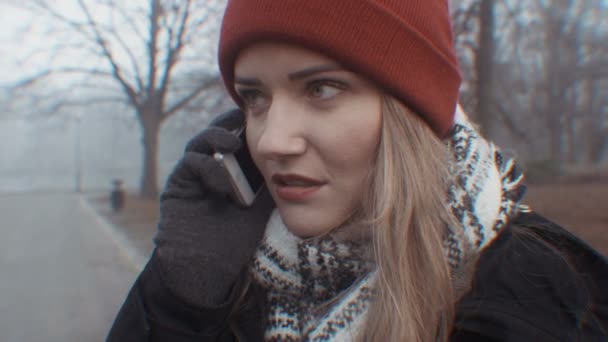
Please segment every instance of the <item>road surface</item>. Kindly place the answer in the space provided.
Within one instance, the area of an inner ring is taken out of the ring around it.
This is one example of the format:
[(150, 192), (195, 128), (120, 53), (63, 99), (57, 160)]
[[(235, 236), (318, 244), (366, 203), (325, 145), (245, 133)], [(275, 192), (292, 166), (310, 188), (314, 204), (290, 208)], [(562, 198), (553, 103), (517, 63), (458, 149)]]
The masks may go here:
[(107, 224), (102, 221), (81, 197), (75, 194), (47, 193), (35, 194), (0, 195), (0, 217), (2, 221), (0, 228), (0, 342), (84, 342), (104, 341), (107, 332), (129, 288), (137, 275), (137, 267), (132, 263)]

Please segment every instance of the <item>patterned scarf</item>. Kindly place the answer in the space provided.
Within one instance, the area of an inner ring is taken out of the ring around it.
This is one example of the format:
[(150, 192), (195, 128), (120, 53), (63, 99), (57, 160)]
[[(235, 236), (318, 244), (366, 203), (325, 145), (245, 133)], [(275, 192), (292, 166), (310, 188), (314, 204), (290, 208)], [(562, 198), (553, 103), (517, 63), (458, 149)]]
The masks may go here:
[[(318, 238), (302, 239), (290, 233), (284, 224), (276, 209), (268, 223), (264, 239), (256, 254), (252, 271), (256, 282), (268, 290), (269, 311), (267, 320), (265, 337), (266, 341), (352, 341), (363, 328), (377, 274), (372, 261), (369, 239), (362, 238), (355, 241), (340, 238), (340, 233), (332, 233)], [(449, 228), (444, 244), (446, 256), (451, 267), (455, 283), (469, 261), (475, 257), (523, 207), (519, 203), (524, 194), (523, 177), (512, 158), (506, 157), (496, 146), (481, 138), (458, 106), (452, 135), (446, 142), (453, 157), (448, 166), (452, 179), (448, 191), (448, 203), (461, 226)], [(353, 227), (341, 227), (341, 231)], [(454, 284), (457, 290), (462, 284)]]

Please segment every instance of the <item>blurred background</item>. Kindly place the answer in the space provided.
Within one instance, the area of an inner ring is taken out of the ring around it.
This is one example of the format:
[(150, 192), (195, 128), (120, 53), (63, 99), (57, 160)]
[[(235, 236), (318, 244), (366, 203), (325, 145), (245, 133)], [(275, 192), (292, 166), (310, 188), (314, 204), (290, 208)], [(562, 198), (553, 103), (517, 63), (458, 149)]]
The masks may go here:
[[(127, 187), (153, 199), (187, 139), (206, 125), (210, 117), (230, 106), (219, 79), (216, 58), (218, 31), (225, 0), (181, 1), (35, 0), (19, 1), (3, 0), (2, 9), (1, 57), (0, 135), (5, 143), (1, 146), (0, 191), (13, 191), (52, 189), (104, 189), (112, 178), (122, 178)], [(486, 135), (506, 149), (512, 150), (527, 167), (533, 180), (572, 173), (600, 171), (608, 162), (608, 0), (535, 0), (526, 2), (502, 0), (451, 0), (454, 29), (464, 79), (461, 102)]]
[[(0, 283), (0, 341), (100, 341), (149, 251), (158, 213), (157, 198), (167, 176), (189, 138), (206, 126), (211, 117), (233, 106), (221, 84), (216, 59), (218, 32), (226, 0), (0, 0), (0, 141), (0, 211), (5, 218), (0, 245)], [(608, 0), (450, 0), (456, 44), (464, 80), (460, 101), (485, 134), (523, 163), (530, 187), (527, 202), (543, 214), (564, 225), (604, 253), (608, 253), (608, 37)], [(25, 300), (31, 308), (41, 306), (52, 297), (63, 319), (50, 324), (47, 311), (32, 316), (30, 309), (14, 310)], [(41, 273), (56, 281), (54, 286), (68, 288), (64, 294), (40, 291)], [(118, 208), (112, 208), (110, 192), (119, 182), (126, 201)], [(65, 265), (74, 262), (75, 253), (96, 254), (97, 259), (80, 256), (82, 272), (65, 271)], [(43, 327), (28, 334), (22, 322)], [(38, 303), (28, 299), (28, 290), (38, 293)], [(95, 271), (88, 282), (81, 279), (91, 269)], [(92, 296), (104, 304), (90, 304)], [(91, 320), (75, 324), (74, 319)], [(61, 271), (48, 267), (50, 262)], [(79, 251), (69, 250), (77, 244)]]

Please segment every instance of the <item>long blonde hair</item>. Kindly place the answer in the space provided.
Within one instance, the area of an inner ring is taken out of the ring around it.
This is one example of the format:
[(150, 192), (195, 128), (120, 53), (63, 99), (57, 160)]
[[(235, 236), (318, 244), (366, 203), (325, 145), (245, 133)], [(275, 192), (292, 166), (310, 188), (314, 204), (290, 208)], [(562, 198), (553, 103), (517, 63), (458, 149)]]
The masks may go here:
[[(383, 116), (382, 135), (375, 164), (371, 173), (369, 191), (363, 200), (363, 214), (372, 227), (374, 257), (378, 268), (378, 280), (375, 286), (375, 296), (370, 306), (361, 341), (401, 341), (424, 342), (436, 340), (446, 340), (451, 327), (455, 302), (448, 264), (444, 254), (443, 241), (448, 224), (456, 224), (445, 200), (447, 185), (447, 148), (425, 122), (395, 99), (386, 96), (383, 100)], [(251, 275), (248, 271), (240, 297), (233, 306), (233, 314), (243, 308), (245, 293), (250, 289)]]
[(385, 97), (383, 103), (383, 118), (382, 135), (377, 158), (371, 177), (370, 193), (365, 197), (363, 205), (366, 217), (370, 219), (373, 231), (373, 248), (379, 276), (375, 288), (375, 296), (370, 308), (362, 337), (362, 341), (421, 341), (446, 340), (453, 317), (454, 298), (449, 267), (442, 247), (447, 225), (453, 223), (453, 218), (445, 200), (447, 176), (447, 148), (425, 122), (394, 98)]

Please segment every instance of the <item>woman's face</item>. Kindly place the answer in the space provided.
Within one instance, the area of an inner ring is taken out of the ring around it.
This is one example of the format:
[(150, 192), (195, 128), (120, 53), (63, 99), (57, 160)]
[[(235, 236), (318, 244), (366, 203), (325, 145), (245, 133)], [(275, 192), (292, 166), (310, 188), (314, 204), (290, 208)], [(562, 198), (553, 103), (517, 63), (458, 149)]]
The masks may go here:
[(247, 120), (247, 142), (254, 161), (262, 173), (283, 220), (291, 232), (303, 238), (321, 235), (341, 225), (359, 208), (366, 188), (379, 143), (382, 122), (380, 93), (371, 83), (343, 68), (333, 60), (306, 49), (278, 43), (263, 43), (247, 48), (239, 57), (235, 66), (235, 87), (242, 100)]

